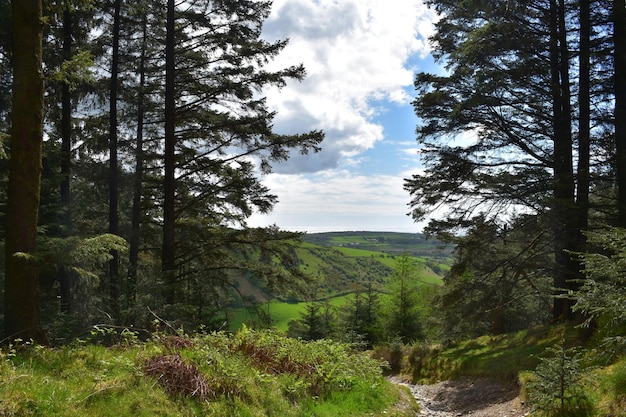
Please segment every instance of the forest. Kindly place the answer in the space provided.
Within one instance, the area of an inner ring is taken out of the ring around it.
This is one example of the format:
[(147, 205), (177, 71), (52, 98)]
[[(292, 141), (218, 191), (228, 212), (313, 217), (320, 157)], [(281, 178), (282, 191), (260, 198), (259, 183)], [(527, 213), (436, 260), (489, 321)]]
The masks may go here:
[[(497, 336), (541, 326), (567, 326), (582, 344), (592, 339), (611, 361), (624, 355), (626, 331), (626, 56), (626, 2), (622, 0), (473, 0), (467, 1), (423, 0), (440, 15), (431, 38), (432, 55), (443, 71), (416, 73), (413, 105), (419, 121), (416, 131), (423, 169), (403, 181), (413, 220), (428, 220), (425, 235), (448, 248), (445, 262), (418, 260), (420, 240), (381, 250), (385, 237), (360, 236), (358, 249), (379, 251), (341, 266), (322, 245), (351, 256), (353, 248), (337, 236), (307, 236), (273, 227), (252, 228), (246, 222), (254, 212), (269, 213), (278, 199), (262, 182), (262, 176), (293, 155), (319, 152), (324, 143), (324, 130), (277, 135), (273, 129), (274, 114), (263, 95), (264, 88), (304, 79), (307, 70), (297, 62), (280, 70), (270, 65), (289, 40), (265, 41), (260, 34), (273, 2), (264, 0), (50, 0), (0, 1), (0, 243), (5, 255), (0, 262), (0, 331), (4, 345), (24, 340), (44, 346), (62, 346), (105, 326), (119, 341), (128, 329), (150, 329), (164, 325), (191, 333), (223, 330), (233, 306), (253, 305), (259, 319), (247, 323), (252, 327), (271, 327), (272, 323), (240, 288), (250, 284), (270, 299), (312, 301), (301, 316), (291, 320), (287, 334), (294, 340), (334, 339), (338, 343), (357, 341), (367, 348), (432, 342), (447, 347), (478, 336)], [(244, 333), (238, 346), (218, 338), (210, 342), (270, 356), (272, 341)], [(351, 296), (339, 310), (317, 299), (321, 287), (327, 297), (341, 293)], [(425, 285), (419, 272), (425, 269), (442, 281)]]

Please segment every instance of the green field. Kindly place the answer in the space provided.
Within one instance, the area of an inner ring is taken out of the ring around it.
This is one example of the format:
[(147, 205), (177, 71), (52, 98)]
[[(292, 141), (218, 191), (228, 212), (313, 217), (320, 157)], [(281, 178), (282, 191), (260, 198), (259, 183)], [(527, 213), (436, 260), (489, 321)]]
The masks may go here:
[[(310, 292), (318, 300), (327, 300), (332, 306), (338, 306), (346, 303), (346, 298), (356, 290), (365, 288), (372, 283), (376, 289), (382, 290), (394, 272), (398, 256), (402, 254), (410, 254), (417, 265), (417, 279), (425, 284), (432, 285), (441, 285), (444, 272), (449, 268), (450, 257), (442, 256), (439, 243), (425, 239), (422, 235), (414, 234), (370, 232), (336, 232), (319, 234), (305, 235), (302, 242), (295, 250), (300, 270), (315, 280), (309, 288)], [(258, 297), (242, 282), (238, 288), (246, 295), (250, 295), (260, 303), (255, 308), (260, 310), (261, 315), (270, 315), (273, 327), (286, 332), (289, 319), (299, 319), (306, 310), (307, 302), (295, 293), (273, 294), (277, 299), (290, 300), (289, 302), (274, 300), (268, 304), (265, 297)], [(257, 316), (254, 309), (236, 308), (229, 320), (231, 329), (239, 329), (243, 323), (251, 323)], [(257, 289), (262, 292), (262, 288)]]
[[(272, 327), (280, 331), (287, 331), (288, 327), (288, 323), (290, 319), (298, 319), (304, 313), (309, 302), (286, 302), (274, 300), (269, 303), (265, 303), (257, 307), (269, 313), (272, 319)], [(232, 316), (230, 328), (234, 330), (241, 328), (242, 324), (249, 322), (253, 319), (253, 314), (247, 309), (240, 309)], [(331, 305), (337, 307), (346, 303), (350, 294), (344, 294), (328, 299), (327, 302)]]

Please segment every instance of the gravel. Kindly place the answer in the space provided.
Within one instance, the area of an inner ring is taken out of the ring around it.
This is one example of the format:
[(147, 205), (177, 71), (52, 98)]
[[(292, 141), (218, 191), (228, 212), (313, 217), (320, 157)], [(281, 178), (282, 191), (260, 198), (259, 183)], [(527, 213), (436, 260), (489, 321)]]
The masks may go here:
[(455, 381), (446, 381), (430, 385), (410, 384), (398, 377), (391, 377), (390, 381), (397, 384), (404, 385), (408, 387), (420, 406), (419, 417), (461, 417), (465, 416), (478, 417), (521, 417), (529, 415), (529, 411), (519, 399), (519, 388), (514, 385), (482, 379), (466, 379)]

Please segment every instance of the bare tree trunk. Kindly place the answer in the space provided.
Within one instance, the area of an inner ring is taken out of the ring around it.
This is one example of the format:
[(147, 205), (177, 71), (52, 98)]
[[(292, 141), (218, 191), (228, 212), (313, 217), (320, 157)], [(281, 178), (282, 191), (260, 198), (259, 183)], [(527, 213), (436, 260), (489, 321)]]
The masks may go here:
[[(72, 220), (71, 203), (71, 190), (70, 186), (71, 170), (72, 122), (71, 93), (68, 83), (64, 82), (62, 86), (61, 145), (61, 174), (60, 197), (62, 214), (61, 227), (61, 237), (67, 237), (71, 235)], [(60, 309), (62, 313), (70, 313), (72, 309), (71, 302), (71, 279), (70, 275), (65, 267), (61, 267), (58, 272), (58, 276), (60, 287)], [(63, 16), (63, 57), (64, 61), (69, 61), (72, 57), (73, 16), (68, 6), (64, 11)]]
[(553, 221), (555, 261), (554, 286), (557, 292), (553, 307), (553, 315), (554, 319), (570, 318), (571, 310), (569, 303), (563, 298), (558, 298), (568, 286), (576, 267), (568, 251), (576, 248), (577, 224), (574, 197), (575, 193), (572, 156), (571, 109), (571, 92), (570, 94), (568, 51), (565, 28), (565, 13), (564, 0), (551, 0), (550, 5), (550, 42), (551, 84), (553, 103), (554, 148), (553, 153), (554, 188), (552, 213)]
[[(590, 170), (589, 168), (590, 158), (590, 40), (591, 27), (590, 18), (590, 0), (579, 0), (580, 26), (579, 82), (579, 142), (577, 176), (578, 180), (577, 189), (577, 204), (579, 208), (579, 222), (578, 227), (580, 231), (588, 230), (589, 202)], [(584, 234), (579, 233), (579, 247), (576, 249), (583, 252), (585, 248), (585, 239)]]
[(38, 273), (35, 261), (39, 201), (42, 164), (43, 117), (44, 105), (42, 59), (42, 0), (11, 1), (13, 40), (13, 86), (12, 109), (11, 154), (6, 220), (5, 257), (5, 336), (10, 339), (16, 338), (31, 339), (40, 343), (48, 343), (41, 325), (38, 295)]
[(162, 263), (162, 270), (165, 282), (164, 292), (166, 303), (171, 304), (175, 303), (175, 270), (176, 264), (175, 217), (175, 111), (175, 63), (174, 59), (175, 41), (175, 0), (168, 0), (166, 31), (166, 64), (165, 107), (165, 151), (164, 160), (165, 168), (164, 189)]
[(614, 112), (615, 122), (615, 134), (617, 169), (618, 197), (618, 225), (621, 227), (626, 227), (626, 75), (626, 33), (626, 0), (615, 0), (613, 4), (613, 14), (614, 32), (613, 36), (614, 46), (614, 84), (615, 106)]
[[(119, 58), (120, 16), (121, 0), (115, 0), (114, 7), (113, 42), (110, 88), (110, 104), (109, 127), (110, 134), (109, 147), (109, 233), (119, 236), (119, 227), (118, 204), (119, 195), (118, 188), (118, 137), (117, 105)], [(117, 250), (111, 250), (112, 259), (109, 263), (109, 290), (112, 313), (115, 320), (119, 320), (119, 254)]]
[(136, 300), (137, 277), (140, 240), (140, 231), (142, 211), (143, 178), (144, 170), (144, 161), (145, 157), (143, 149), (143, 143), (145, 88), (145, 65), (147, 45), (147, 10), (142, 17), (142, 42), (138, 72), (139, 72), (139, 87), (137, 103), (137, 119), (134, 184), (133, 187), (133, 199), (131, 225), (131, 232), (129, 254), (129, 266), (127, 292), (128, 306), (129, 311), (134, 307)]

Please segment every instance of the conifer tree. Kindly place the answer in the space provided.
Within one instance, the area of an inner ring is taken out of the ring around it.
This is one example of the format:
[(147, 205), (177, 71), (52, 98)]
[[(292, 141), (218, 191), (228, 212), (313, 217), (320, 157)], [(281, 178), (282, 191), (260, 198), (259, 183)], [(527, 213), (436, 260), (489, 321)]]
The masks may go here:
[[(606, 96), (605, 79), (606, 34), (602, 21), (607, 19), (607, 3), (599, 2), (588, 22), (578, 3), (561, 0), (537, 0), (521, 3), (494, 1), (470, 1), (466, 2), (428, 1), (443, 16), (432, 39), (435, 46), (434, 56), (449, 70), (447, 75), (418, 74), (415, 84), (419, 94), (414, 103), (417, 114), (424, 122), (418, 128), (418, 140), (422, 145), (426, 171), (406, 180), (405, 186), (412, 196), (412, 215), (417, 219), (442, 206), (449, 209), (445, 217), (431, 221), (427, 232), (443, 235), (470, 227), (484, 219), (498, 223), (529, 213), (545, 219), (539, 223), (548, 224), (553, 244), (553, 261), (547, 267), (553, 277), (553, 284), (559, 294), (578, 286), (580, 265), (570, 254), (585, 243), (581, 228), (587, 227), (591, 200), (602, 198), (589, 192), (602, 190), (601, 181), (613, 181), (602, 167), (610, 166), (610, 148), (604, 145), (606, 131), (611, 129), (606, 114), (612, 100)], [(555, 296), (553, 307), (554, 318), (571, 318), (571, 302)], [(586, 53), (592, 54), (597, 59), (586, 68)], [(597, 150), (594, 162), (589, 148)], [(576, 56), (580, 58), (576, 68), (572, 64)], [(594, 103), (591, 108), (577, 100)], [(582, 21), (584, 31), (578, 32)]]
[(47, 343), (47, 338), (42, 330), (38, 294), (38, 273), (35, 261), (42, 157), (44, 96), (42, 61), (42, 45), (43, 29), (41, 0), (11, 2), (13, 46), (12, 51), (13, 73), (12, 103), (11, 154), (6, 220), (5, 257), (5, 336), (10, 339), (16, 338), (31, 339), (39, 343)]
[[(245, 220), (256, 210), (263, 212), (269, 211), (277, 199), (260, 183), (258, 172), (269, 173), (273, 162), (287, 159), (291, 151), (317, 150), (323, 134), (317, 131), (293, 135), (279, 135), (272, 132), (273, 113), (269, 111), (261, 92), (264, 87), (272, 85), (283, 86), (288, 79), (300, 79), (305, 75), (303, 66), (294, 66), (276, 71), (267, 71), (263, 67), (285, 47), (287, 41), (267, 42), (260, 38), (262, 25), (269, 13), (271, 3), (264, 1), (217, 1), (201, 0), (188, 5), (183, 13), (170, 2), (168, 8), (165, 63), (166, 67), (163, 223), (162, 269), (165, 279), (165, 297), (168, 304), (177, 303), (176, 284), (183, 274), (183, 264), (189, 270), (189, 260), (199, 259), (221, 234), (214, 231), (222, 227), (245, 226)], [(179, 236), (183, 233), (191, 234), (184, 239)]]

